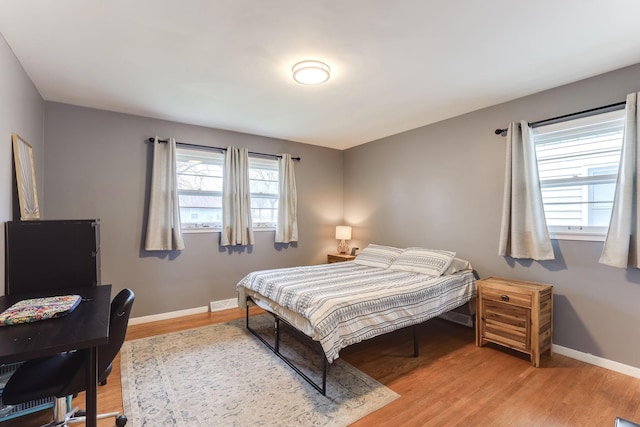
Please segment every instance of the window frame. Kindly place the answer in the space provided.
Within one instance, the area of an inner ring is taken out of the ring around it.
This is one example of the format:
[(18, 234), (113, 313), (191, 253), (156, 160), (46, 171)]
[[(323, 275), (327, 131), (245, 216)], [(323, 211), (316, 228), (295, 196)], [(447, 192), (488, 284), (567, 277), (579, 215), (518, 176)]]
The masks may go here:
[[(619, 122), (620, 131), (624, 130), (624, 108), (615, 110), (603, 112), (591, 115), (534, 127), (533, 132), (534, 142), (537, 151), (539, 141), (536, 141), (536, 136), (556, 132), (560, 132), (581, 127), (592, 126), (612, 122)], [(587, 170), (587, 176), (579, 176), (567, 178), (551, 179), (540, 178), (541, 191), (546, 188), (587, 185), (582, 191), (587, 193), (587, 200), (593, 195), (594, 184), (606, 184), (615, 183), (617, 179), (617, 172), (619, 162), (615, 166), (617, 171), (613, 174), (591, 175), (591, 169), (600, 169), (614, 167), (610, 165), (596, 165), (592, 167), (584, 166)], [(562, 240), (605, 241), (609, 226), (581, 225), (547, 225), (551, 239)], [(588, 203), (584, 210), (588, 211), (587, 216), (594, 208)], [(621, 147), (623, 136), (621, 131), (620, 137)], [(580, 135), (576, 129), (575, 136)]]
[[(203, 222), (192, 225), (184, 225), (182, 211), (184, 209), (196, 209), (191, 207), (183, 207), (180, 203), (181, 196), (188, 195), (208, 197), (206, 195), (215, 195), (219, 197), (220, 211), (222, 208), (222, 176), (217, 176), (220, 180), (220, 191), (188, 189), (182, 189), (178, 188), (178, 207), (180, 211), (180, 225), (182, 233), (190, 233), (217, 232), (221, 231), (221, 222)], [(176, 149), (176, 177), (179, 185), (181, 175), (178, 171), (178, 162), (183, 158), (187, 158), (187, 161), (192, 161), (196, 164), (203, 162), (220, 166), (220, 174), (223, 174), (224, 160), (224, 156), (221, 152), (207, 149), (185, 148), (178, 146)]]
[[(271, 199), (275, 210), (274, 221), (268, 225), (261, 225), (261, 222), (254, 219), (254, 210), (264, 208), (256, 208), (252, 202), (252, 224), (254, 232), (267, 231), (275, 231), (277, 223), (279, 194), (279, 170), (277, 157), (273, 159), (262, 156), (249, 156), (249, 167), (251, 176), (251, 169), (262, 169), (271, 170), (276, 172), (278, 181), (275, 183), (276, 193), (251, 193), (251, 198), (263, 198)], [(180, 205), (180, 195), (203, 195), (206, 197), (207, 193), (219, 195), (220, 199), (220, 209), (222, 209), (223, 181), (220, 182), (221, 191), (207, 191), (182, 189), (178, 189), (178, 197), (179, 209), (181, 212), (180, 225), (182, 233), (186, 234), (197, 233), (208, 233), (221, 232), (222, 228), (222, 221), (213, 223), (206, 223), (196, 224), (192, 226), (185, 226), (182, 220), (182, 209), (190, 209)], [(180, 175), (177, 170), (177, 163), (182, 158), (191, 158), (195, 161), (199, 160), (221, 165), (223, 175), (224, 163), (224, 153), (216, 150), (191, 148), (187, 148), (178, 146), (176, 149), (176, 176)]]
[[(276, 228), (278, 219), (279, 199), (279, 184), (280, 180), (278, 159), (267, 158), (256, 156), (250, 156), (249, 160), (250, 176), (251, 174), (251, 170), (266, 170), (275, 171), (278, 180), (269, 182), (275, 183), (275, 193), (255, 192), (251, 192), (252, 206), (252, 224), (254, 232), (257, 231), (274, 231)], [(253, 199), (267, 199), (272, 201), (274, 207), (270, 209), (276, 214), (271, 225), (263, 225), (258, 221), (255, 220), (254, 214), (254, 210), (259, 209), (266, 209), (262, 207), (256, 207), (253, 202)], [(252, 180), (250, 177), (250, 181), (259, 181), (257, 180)]]

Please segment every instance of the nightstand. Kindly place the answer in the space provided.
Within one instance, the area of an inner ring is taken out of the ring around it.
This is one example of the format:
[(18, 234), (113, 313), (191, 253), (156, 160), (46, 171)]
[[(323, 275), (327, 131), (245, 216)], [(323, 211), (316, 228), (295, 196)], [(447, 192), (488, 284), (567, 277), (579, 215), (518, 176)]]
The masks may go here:
[(331, 263), (349, 261), (353, 260), (357, 256), (353, 255), (347, 254), (332, 253), (327, 255), (327, 263)]
[(490, 277), (477, 281), (477, 304), (476, 343), (480, 348), (489, 341), (530, 355), (532, 365), (538, 367), (540, 363), (540, 355), (552, 347), (553, 306), (552, 285), (506, 279), (498, 277)]

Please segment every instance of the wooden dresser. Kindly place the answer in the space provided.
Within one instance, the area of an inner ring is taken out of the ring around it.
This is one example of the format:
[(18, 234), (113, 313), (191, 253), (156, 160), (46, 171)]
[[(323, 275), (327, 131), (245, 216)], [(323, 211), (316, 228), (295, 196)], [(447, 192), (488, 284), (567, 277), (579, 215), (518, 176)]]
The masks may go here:
[(349, 261), (353, 260), (355, 257), (355, 255), (346, 254), (332, 253), (327, 255), (327, 263), (331, 263)]
[(514, 280), (497, 277), (489, 277), (477, 281), (477, 301), (476, 344), (480, 347), (489, 342), (501, 345), (530, 355), (532, 365), (538, 367), (540, 363), (540, 355), (546, 351), (551, 350), (553, 321), (553, 304), (552, 285)]

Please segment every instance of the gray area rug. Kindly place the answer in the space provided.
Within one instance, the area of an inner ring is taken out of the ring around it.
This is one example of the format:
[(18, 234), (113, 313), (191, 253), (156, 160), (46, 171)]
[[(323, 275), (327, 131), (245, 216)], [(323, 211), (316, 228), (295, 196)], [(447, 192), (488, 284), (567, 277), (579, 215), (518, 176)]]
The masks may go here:
[[(128, 426), (208, 426), (345, 426), (397, 399), (399, 395), (340, 359), (329, 365), (327, 380), (327, 397), (323, 396), (300, 377), (245, 328), (243, 319), (184, 331), (124, 342), (121, 352), (121, 368), (124, 410), (129, 419)], [(298, 340), (293, 333), (282, 333), (281, 350), (309, 375), (320, 379), (321, 363), (317, 350)], [(268, 314), (251, 317), (251, 326), (272, 337), (273, 321)]]

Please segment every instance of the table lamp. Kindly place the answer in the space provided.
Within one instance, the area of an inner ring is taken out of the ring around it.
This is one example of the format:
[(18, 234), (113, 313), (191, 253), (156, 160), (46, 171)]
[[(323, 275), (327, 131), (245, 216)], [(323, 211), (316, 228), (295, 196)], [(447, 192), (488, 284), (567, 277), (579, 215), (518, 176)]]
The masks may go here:
[(336, 233), (335, 238), (340, 241), (337, 247), (338, 253), (343, 254), (348, 253), (349, 247), (345, 241), (346, 240), (351, 240), (351, 236), (352, 228), (349, 226), (336, 226)]

